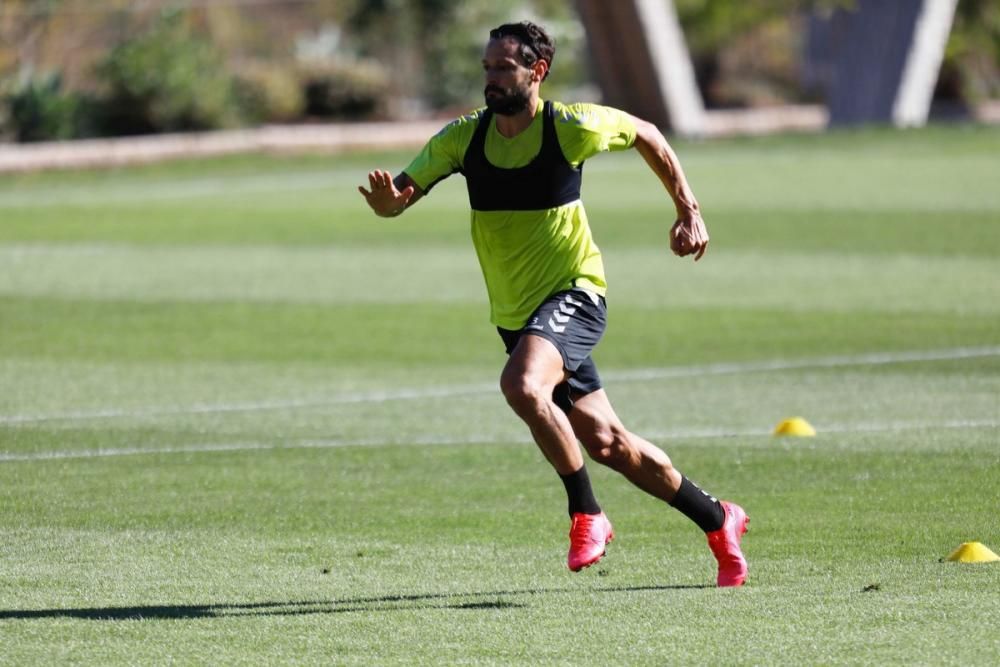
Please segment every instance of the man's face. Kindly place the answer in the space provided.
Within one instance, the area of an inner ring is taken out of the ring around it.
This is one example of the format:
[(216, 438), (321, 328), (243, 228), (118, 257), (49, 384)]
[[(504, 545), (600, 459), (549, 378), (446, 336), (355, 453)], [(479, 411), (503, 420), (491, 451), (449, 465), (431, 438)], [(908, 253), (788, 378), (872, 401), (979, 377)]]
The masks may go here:
[(533, 80), (533, 71), (522, 64), (519, 54), (520, 44), (515, 37), (505, 37), (491, 40), (487, 44), (483, 60), (486, 84), (484, 92), (487, 107), (495, 113), (502, 115), (514, 115), (526, 109), (530, 101), (532, 86), (536, 84)]

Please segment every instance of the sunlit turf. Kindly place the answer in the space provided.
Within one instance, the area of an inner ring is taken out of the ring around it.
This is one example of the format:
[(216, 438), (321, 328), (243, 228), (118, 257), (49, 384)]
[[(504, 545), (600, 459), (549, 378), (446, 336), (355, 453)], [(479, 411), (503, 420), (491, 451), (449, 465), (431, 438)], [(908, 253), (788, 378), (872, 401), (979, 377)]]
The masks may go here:
[[(696, 527), (596, 464), (590, 474), (618, 535), (601, 564), (574, 576), (564, 566), (567, 524), (562, 487), (495, 389), (503, 358), (470, 242), (464, 188), (456, 177), (404, 216), (388, 221), (371, 217), (355, 189), (369, 168), (405, 166), (406, 153), (325, 157), (246, 157), (115, 170), (20, 175), (0, 181), (0, 664), (460, 664), (993, 664), (1000, 661), (1000, 564), (966, 565), (938, 562), (961, 542), (975, 540), (1000, 550), (1000, 130), (954, 127), (902, 133), (873, 131), (677, 144), (709, 225), (712, 247), (698, 265), (671, 257), (664, 246), (672, 206), (635, 153), (596, 157), (585, 169), (584, 200), (611, 280), (609, 331), (595, 354), (613, 402), (631, 428), (664, 446), (680, 469), (714, 493), (741, 502), (753, 518), (745, 545), (752, 576), (744, 590), (714, 589), (714, 563)], [(769, 432), (780, 419), (802, 414), (820, 431), (815, 439), (776, 439)]]
[[(934, 652), (944, 662), (986, 663), (998, 649), (993, 628), (982, 620), (997, 613), (996, 568), (939, 563), (937, 559), (971, 536), (996, 535), (996, 519), (982, 516), (998, 471), (995, 451), (983, 432), (973, 429), (942, 437), (940, 432), (835, 436), (806, 443), (774, 442), (765, 436), (670, 443), (674, 456), (714, 486), (736, 490), (755, 518), (747, 545), (754, 579), (744, 591), (723, 591), (705, 586), (713, 577), (711, 561), (696, 529), (599, 469), (594, 472), (605, 508), (615, 518), (619, 535), (602, 564), (577, 576), (564, 570), (562, 499), (535, 451), (523, 444), (412, 446), (158, 455), (63, 461), (9, 463), (3, 495), (7, 516), (2, 550), (5, 566), (3, 622), (7, 658), (14, 662), (258, 661), (337, 663), (498, 661), (570, 663), (584, 651), (589, 661), (655, 663), (675, 659), (732, 662), (831, 662), (904, 661)], [(719, 625), (729, 628), (730, 641), (705, 647)]]

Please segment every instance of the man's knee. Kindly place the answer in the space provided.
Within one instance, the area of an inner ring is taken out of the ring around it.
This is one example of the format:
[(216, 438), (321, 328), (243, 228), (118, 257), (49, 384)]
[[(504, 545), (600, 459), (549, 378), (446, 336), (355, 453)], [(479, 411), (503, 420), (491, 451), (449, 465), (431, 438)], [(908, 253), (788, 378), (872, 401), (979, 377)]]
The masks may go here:
[(552, 388), (546, 386), (533, 375), (503, 372), (500, 379), (500, 389), (509, 405), (517, 411), (534, 409), (548, 397), (551, 398)]

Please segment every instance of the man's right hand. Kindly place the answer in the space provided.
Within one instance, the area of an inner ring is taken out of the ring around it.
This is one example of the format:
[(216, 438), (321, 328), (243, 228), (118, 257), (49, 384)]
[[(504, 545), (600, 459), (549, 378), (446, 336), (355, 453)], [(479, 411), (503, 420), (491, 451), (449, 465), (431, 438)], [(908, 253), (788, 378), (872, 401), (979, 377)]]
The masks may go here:
[(414, 195), (415, 187), (411, 183), (402, 190), (398, 190), (389, 171), (375, 170), (368, 174), (371, 191), (366, 190), (363, 186), (359, 186), (358, 190), (365, 198), (368, 204), (379, 217), (392, 217), (398, 215), (404, 211)]

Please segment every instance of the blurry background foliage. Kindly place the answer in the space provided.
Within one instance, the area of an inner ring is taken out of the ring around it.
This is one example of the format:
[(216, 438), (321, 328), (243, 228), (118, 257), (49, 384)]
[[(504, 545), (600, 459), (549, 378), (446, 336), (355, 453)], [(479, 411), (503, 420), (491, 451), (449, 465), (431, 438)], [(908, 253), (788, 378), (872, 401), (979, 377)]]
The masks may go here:
[(235, 93), (236, 83), (234, 77), (227, 71), (222, 53), (203, 36), (195, 32), (180, 11), (166, 11), (146, 30), (117, 44), (95, 67), (96, 80), (101, 85), (102, 127), (121, 134), (140, 134), (164, 131), (197, 130), (238, 125), (240, 120)]
[[(546, 96), (596, 102), (601, 97), (592, 79), (585, 33), (571, 0), (526, 0), (502, 5), (491, 0), (152, 0), (0, 0), (0, 138), (21, 141), (219, 128), (323, 120), (392, 119), (460, 113), (482, 104), (481, 52), (489, 29), (506, 21), (528, 19), (544, 24), (557, 40), (557, 51)], [(799, 63), (807, 11), (829, 11), (853, 0), (675, 0), (708, 107), (756, 106), (818, 100), (820, 93), (803, 86)], [(1000, 3), (995, 0), (961, 0), (939, 83), (939, 94), (968, 104), (1000, 96)]]

